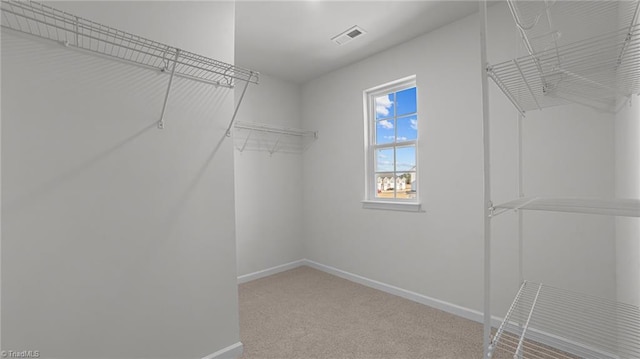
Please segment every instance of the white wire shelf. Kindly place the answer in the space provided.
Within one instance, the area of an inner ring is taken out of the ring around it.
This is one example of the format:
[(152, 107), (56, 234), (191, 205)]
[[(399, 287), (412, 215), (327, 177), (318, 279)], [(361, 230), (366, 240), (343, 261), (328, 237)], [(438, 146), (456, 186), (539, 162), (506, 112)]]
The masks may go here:
[(493, 357), (501, 357), (504, 353), (514, 358), (533, 358), (537, 359), (550, 358), (640, 358), (640, 308), (630, 305), (610, 300), (586, 295), (552, 287), (547, 285), (524, 281), (521, 286), (504, 320), (493, 336), (490, 347), (490, 351)]
[(493, 216), (495, 216), (509, 210), (534, 210), (564, 212), (590, 214), (618, 216), (636, 217), (640, 217), (640, 199), (627, 199), (615, 198), (611, 199), (595, 198), (554, 198), (528, 197), (514, 200), (493, 206), (495, 210)]
[(241, 152), (248, 150), (265, 150), (272, 154), (278, 151), (283, 152), (301, 152), (305, 150), (310, 142), (318, 138), (318, 131), (313, 131), (289, 127), (285, 127), (273, 125), (237, 121), (234, 125), (234, 136), (236, 144), (236, 148)]
[(307, 136), (317, 138), (317, 131), (312, 131), (294, 128), (263, 124), (245, 122), (237, 121), (234, 126), (234, 128), (254, 131), (265, 132), (288, 135), (291, 136), (301, 136), (299, 137)]
[(234, 79), (258, 84), (259, 74), (254, 71), (229, 64), (138, 36), (67, 13), (37, 2), (35, 1), (1, 1), (2, 18), (1, 22), (2, 28), (57, 42), (69, 47), (78, 49), (148, 68), (169, 72), (175, 63), (174, 75), (219, 86), (234, 87)]
[[(640, 92), (640, 27), (637, 23), (639, 1), (511, 1), (509, 3), (516, 25), (520, 30), (528, 55), (487, 67), (487, 74), (520, 112), (571, 103), (577, 103), (605, 112), (616, 112), (624, 102), (624, 97)], [(570, 30), (562, 30), (561, 25), (572, 21), (590, 21), (595, 24), (611, 24), (605, 30), (573, 42), (562, 41), (566, 38), (575, 38)]]

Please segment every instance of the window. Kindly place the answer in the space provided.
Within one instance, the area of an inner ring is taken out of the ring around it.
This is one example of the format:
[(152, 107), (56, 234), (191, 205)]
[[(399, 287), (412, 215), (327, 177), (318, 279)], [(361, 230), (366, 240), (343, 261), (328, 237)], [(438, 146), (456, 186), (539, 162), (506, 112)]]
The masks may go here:
[[(366, 156), (366, 187), (365, 207), (395, 209), (418, 209), (418, 170), (417, 166), (418, 130), (417, 91), (415, 77), (413, 76), (365, 91), (364, 98), (365, 102)], [(371, 206), (372, 203), (384, 204), (393, 203), (396, 207), (386, 205), (380, 206)]]

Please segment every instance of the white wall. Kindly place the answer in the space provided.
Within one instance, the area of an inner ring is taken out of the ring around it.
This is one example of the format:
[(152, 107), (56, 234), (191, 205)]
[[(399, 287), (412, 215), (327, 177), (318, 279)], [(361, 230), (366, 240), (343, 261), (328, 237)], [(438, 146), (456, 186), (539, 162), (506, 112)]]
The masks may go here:
[[(287, 145), (294, 145), (289, 141), (296, 141), (300, 139), (281, 137), (275, 152), (269, 153), (278, 139), (278, 134), (243, 131), (236, 130), (234, 134), (235, 150), (235, 184), (238, 275), (244, 275), (298, 260), (303, 258), (302, 245), (302, 151)], [(299, 86), (261, 73), (259, 85), (248, 89), (237, 117), (237, 121), (296, 128), (301, 127), (301, 99)], [(238, 100), (240, 94), (238, 90), (236, 96)]]
[[(566, 105), (527, 113), (523, 129), (524, 195), (548, 197), (591, 197), (610, 198), (614, 196), (614, 119), (613, 115), (598, 113), (588, 108), (576, 105)], [(525, 277), (556, 286), (615, 300), (615, 218), (607, 216), (539, 212), (531, 211), (524, 214), (524, 267)]]
[[(478, 27), (476, 18), (467, 18), (436, 31), (310, 82), (303, 87), (304, 123), (306, 127), (316, 126), (322, 134), (315, 145), (307, 151), (303, 166), (306, 255), (309, 259), (385, 283), (478, 310), (482, 286), (482, 196), (480, 119), (479, 80), (479, 43), (475, 31)], [(361, 201), (364, 194), (364, 173), (362, 92), (371, 87), (413, 74), (417, 75), (420, 142), (419, 163), (420, 189), (425, 213), (405, 213), (362, 209)], [(330, 178), (342, 178), (339, 187)]]
[[(483, 280), (481, 120), (478, 17), (471, 16), (360, 62), (318, 78), (303, 86), (303, 126), (318, 128), (322, 136), (305, 154), (303, 165), (304, 221), (305, 253), (309, 259), (353, 273), (475, 310), (481, 310)], [(420, 140), (419, 163), (421, 196), (424, 213), (413, 213), (367, 210), (361, 208), (364, 191), (362, 90), (413, 74), (417, 74)], [(611, 121), (599, 121), (599, 116), (576, 106), (530, 115), (527, 124), (530, 133), (525, 137), (526, 187), (531, 195), (549, 195), (556, 190), (566, 195), (611, 195), (613, 191), (613, 129)], [(613, 220), (576, 217), (565, 222), (526, 214), (533, 222), (525, 226), (525, 239), (534, 256), (525, 257), (525, 273), (533, 280), (549, 280), (553, 284), (590, 293), (608, 296), (615, 295), (615, 251), (613, 243)], [(495, 201), (516, 197), (516, 113), (506, 99), (492, 86), (492, 123)], [(517, 250), (515, 216), (507, 214), (494, 224), (494, 314), (503, 314), (517, 288)], [(506, 6), (500, 4), (490, 8), (490, 61), (507, 60), (516, 52), (517, 38)], [(339, 186), (329, 179), (337, 175), (342, 179)], [(537, 250), (543, 244), (547, 251)]]
[[(630, 106), (623, 107), (616, 117), (615, 122), (616, 154), (615, 166), (616, 170), (616, 196), (623, 198), (640, 198), (640, 104), (637, 96), (632, 96)], [(637, 305), (640, 305), (640, 218), (624, 218), (616, 218), (616, 249), (617, 259), (616, 276), (619, 301)]]
[[(233, 91), (175, 78), (164, 130), (156, 129), (168, 78), (163, 74), (68, 50), (58, 45), (33, 41), (2, 32), (2, 343), (5, 350), (38, 350), (44, 358), (199, 358), (239, 342), (236, 280), (232, 142), (223, 136), (232, 112)], [(227, 2), (95, 2), (87, 3), (58, 3), (54, 6), (161, 41), (228, 62), (233, 62), (234, 4)]]

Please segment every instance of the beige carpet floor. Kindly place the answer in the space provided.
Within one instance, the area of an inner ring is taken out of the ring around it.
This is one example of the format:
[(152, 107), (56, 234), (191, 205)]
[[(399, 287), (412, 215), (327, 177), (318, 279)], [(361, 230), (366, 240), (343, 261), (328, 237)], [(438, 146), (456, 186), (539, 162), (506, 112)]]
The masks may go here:
[(392, 295), (336, 277), (308, 267), (300, 267), (292, 270), (239, 285), (240, 309), (240, 333), (244, 348), (242, 359), (328, 359), (463, 358), (482, 358), (482, 324), (471, 321)]

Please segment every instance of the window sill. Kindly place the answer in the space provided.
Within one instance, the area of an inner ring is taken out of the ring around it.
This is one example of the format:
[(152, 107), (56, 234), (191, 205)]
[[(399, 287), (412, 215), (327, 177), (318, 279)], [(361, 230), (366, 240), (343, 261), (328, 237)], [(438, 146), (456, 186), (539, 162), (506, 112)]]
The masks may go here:
[(363, 209), (391, 210), (395, 211), (414, 212), (423, 212), (421, 208), (421, 204), (413, 202), (400, 202), (382, 201), (378, 201), (364, 200), (360, 203), (362, 203)]

